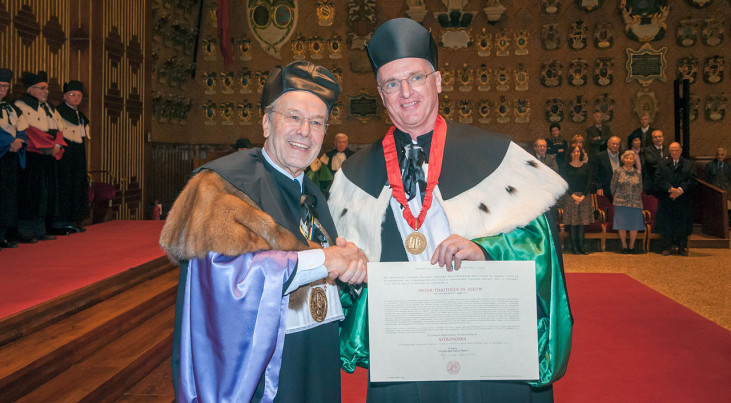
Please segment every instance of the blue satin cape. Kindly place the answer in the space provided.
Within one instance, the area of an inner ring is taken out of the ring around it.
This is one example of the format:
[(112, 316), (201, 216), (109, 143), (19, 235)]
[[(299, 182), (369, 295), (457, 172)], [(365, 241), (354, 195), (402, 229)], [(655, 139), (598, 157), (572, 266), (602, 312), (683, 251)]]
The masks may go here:
[(297, 252), (263, 251), (231, 257), (212, 252), (203, 258), (188, 261), (183, 288), (182, 306), (180, 310), (179, 341), (173, 348), (179, 352), (179, 378), (176, 395), (179, 402), (250, 402), (263, 373), (265, 381), (265, 390), (261, 402), (272, 402), (277, 392), (285, 332), (285, 321), (289, 297), (282, 295), (283, 285), (294, 272), (297, 260)]

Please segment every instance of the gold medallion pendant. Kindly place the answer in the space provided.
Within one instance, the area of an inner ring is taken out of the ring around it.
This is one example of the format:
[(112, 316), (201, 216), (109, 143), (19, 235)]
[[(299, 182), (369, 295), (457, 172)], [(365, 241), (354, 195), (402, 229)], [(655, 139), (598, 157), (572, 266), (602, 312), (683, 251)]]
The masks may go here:
[(409, 253), (413, 255), (417, 255), (421, 253), (426, 249), (427, 243), (426, 237), (422, 234), (416, 231), (407, 236), (404, 242), (405, 248)]
[(322, 322), (326, 317), (328, 308), (328, 304), (326, 294), (324, 288), (316, 287), (312, 287), (312, 288), (309, 300), (309, 306), (311, 315), (313, 319), (317, 322)]

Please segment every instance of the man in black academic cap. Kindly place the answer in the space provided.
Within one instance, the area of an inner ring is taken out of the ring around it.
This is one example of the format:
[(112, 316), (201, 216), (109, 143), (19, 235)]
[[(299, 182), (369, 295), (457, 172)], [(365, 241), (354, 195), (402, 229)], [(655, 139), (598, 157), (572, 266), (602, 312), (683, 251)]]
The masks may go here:
[(88, 181), (86, 158), (86, 141), (90, 140), (89, 119), (78, 108), (83, 99), (83, 82), (72, 80), (63, 85), (64, 96), (63, 94), (64, 103), (58, 106), (57, 110), (64, 123), (63, 136), (67, 144), (65, 148), (64, 157), (58, 161), (58, 189), (59, 211), (53, 225), (54, 233), (61, 235), (83, 231), (82, 222), (89, 214)]
[(176, 328), (174, 341), (173, 376), (178, 401), (231, 402), (277, 401), (340, 402), (340, 376), (338, 346), (338, 323), (343, 317), (336, 280), (345, 283), (359, 284), (365, 280), (365, 257), (356, 246), (338, 238), (323, 195), (303, 173), (320, 152), (330, 110), (340, 91), (337, 81), (329, 70), (306, 61), (296, 61), (284, 67), (276, 67), (270, 72), (262, 94), (264, 147), (240, 151), (205, 164), (188, 183), (172, 207), (161, 235), (160, 243), (172, 259), (181, 262), (181, 278), (176, 309)]
[(27, 138), (24, 130), (28, 126), (21, 111), (13, 105), (4, 101), (9, 89), (13, 74), (10, 69), (0, 68), (0, 208), (0, 248), (13, 248), (18, 246), (17, 242), (8, 239), (8, 232), (16, 228), (18, 221), (18, 199), (17, 195), (18, 179), (18, 171), (25, 167), (25, 147)]
[(57, 184), (56, 161), (62, 158), (66, 144), (63, 138), (61, 118), (53, 107), (47, 103), (48, 93), (47, 75), (43, 70), (36, 73), (24, 72), (21, 78), (28, 92), (14, 103), (22, 112), (29, 126), (25, 131), (27, 135), (27, 168), (21, 171), (19, 182), (19, 220), (18, 229), (20, 242), (33, 243), (39, 240), (52, 240), (56, 237), (48, 233), (57, 211)]
[[(381, 98), (394, 125), (383, 138), (346, 160), (335, 177), (331, 190), (329, 204), (338, 232), (357, 244), (371, 261), (429, 261), (449, 270), (458, 269), (464, 260), (536, 260), (538, 338), (547, 342), (539, 344), (540, 378), (534, 382), (494, 382), (484, 381), (368, 383), (368, 402), (391, 402), (552, 401), (551, 383), (563, 375), (569, 355), (572, 319), (566, 294), (556, 222), (546, 214), (568, 187), (559, 175), (504, 136), (470, 126), (445, 121), (438, 113), (441, 76), (437, 68), (437, 47), (429, 32), (412, 19), (398, 18), (386, 22), (375, 31), (367, 48)], [(369, 366), (367, 327), (367, 289), (356, 298), (343, 297), (350, 307), (341, 329), (341, 360), (346, 371), (354, 371), (354, 365)], [(413, 362), (420, 363), (422, 357), (413, 357)]]

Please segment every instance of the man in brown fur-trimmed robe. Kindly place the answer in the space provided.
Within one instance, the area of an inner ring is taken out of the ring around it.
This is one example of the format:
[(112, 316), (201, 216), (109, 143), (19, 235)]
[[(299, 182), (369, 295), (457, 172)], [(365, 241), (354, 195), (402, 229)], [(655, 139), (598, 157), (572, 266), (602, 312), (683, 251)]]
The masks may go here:
[(365, 257), (356, 246), (338, 238), (322, 194), (304, 174), (304, 170), (319, 155), (329, 112), (339, 93), (337, 81), (328, 70), (305, 61), (297, 61), (270, 73), (262, 95), (264, 147), (243, 150), (211, 162), (198, 169), (173, 206), (161, 235), (161, 244), (172, 258), (181, 262), (173, 359), (173, 374), (177, 401), (231, 402), (265, 401), (340, 402), (340, 378), (338, 344), (338, 323), (343, 317), (335, 278), (344, 283), (361, 284), (366, 278)]

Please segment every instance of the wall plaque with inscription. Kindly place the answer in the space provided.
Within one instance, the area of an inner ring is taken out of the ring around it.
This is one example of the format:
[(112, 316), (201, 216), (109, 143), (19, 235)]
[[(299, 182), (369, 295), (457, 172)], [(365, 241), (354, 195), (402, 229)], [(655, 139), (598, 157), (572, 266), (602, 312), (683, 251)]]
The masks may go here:
[(378, 107), (378, 99), (376, 96), (372, 96), (365, 93), (359, 93), (357, 96), (348, 97), (349, 103), (349, 112), (348, 119), (354, 118), (359, 120), (364, 123), (371, 119), (377, 119), (378, 117), (377, 111)]
[(649, 44), (645, 44), (639, 50), (625, 49), (628, 57), (626, 62), (627, 76), (626, 81), (638, 80), (643, 85), (650, 85), (654, 79), (658, 79), (662, 81), (666, 81), (665, 73), (665, 69), (667, 65), (667, 61), (665, 56), (667, 52), (667, 48), (665, 47), (658, 50), (653, 49)]

